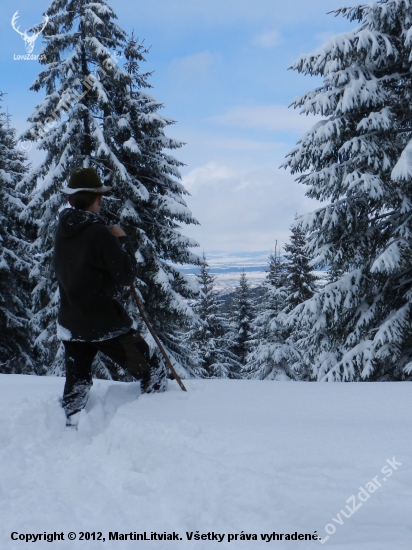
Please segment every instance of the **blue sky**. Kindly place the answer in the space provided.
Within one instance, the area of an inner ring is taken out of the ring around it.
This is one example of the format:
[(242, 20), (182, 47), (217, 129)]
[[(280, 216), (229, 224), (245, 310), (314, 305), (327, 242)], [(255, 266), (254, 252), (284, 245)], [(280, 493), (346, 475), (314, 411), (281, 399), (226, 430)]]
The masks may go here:
[[(168, 134), (187, 143), (174, 154), (187, 165), (182, 170), (183, 182), (192, 195), (186, 200), (201, 226), (183, 228), (184, 233), (196, 239), (204, 250), (239, 251), (270, 250), (277, 240), (282, 245), (288, 240), (295, 213), (302, 214), (316, 207), (315, 203), (305, 197), (305, 188), (294, 182), (294, 178), (279, 166), (299, 137), (314, 121), (287, 108), (293, 98), (317, 86), (321, 81), (300, 75), (287, 69), (301, 54), (313, 52), (333, 35), (348, 30), (353, 26), (344, 19), (326, 13), (341, 5), (341, 0), (295, 0), (291, 3), (280, 0), (113, 0), (108, 3), (118, 16), (118, 24), (127, 32), (134, 31), (150, 48), (145, 69), (154, 72), (150, 80), (154, 97), (164, 104), (163, 114), (175, 120)], [(10, 0), (6, 6), (3, 0), (0, 26), (1, 58), (0, 90), (6, 93), (3, 103), (12, 115), (12, 123), (20, 132), (27, 127), (27, 118), (43, 95), (28, 90), (40, 70), (36, 61), (15, 61), (12, 56), (25, 53), (23, 40), (10, 25), (11, 17), (18, 9), (20, 29), (24, 30), (40, 20), (49, 3), (45, 0)], [(41, 159), (33, 149), (30, 153), (34, 163)], [(38, 54), (42, 47), (38, 38), (33, 53)]]

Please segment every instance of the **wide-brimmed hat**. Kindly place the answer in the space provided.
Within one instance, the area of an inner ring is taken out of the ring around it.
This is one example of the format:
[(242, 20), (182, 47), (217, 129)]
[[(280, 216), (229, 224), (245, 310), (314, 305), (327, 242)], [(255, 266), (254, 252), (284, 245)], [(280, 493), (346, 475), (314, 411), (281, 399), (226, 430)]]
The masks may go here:
[(90, 167), (88, 168), (76, 168), (72, 170), (68, 186), (62, 189), (63, 193), (70, 195), (83, 191), (99, 194), (104, 194), (110, 192), (112, 188), (103, 185), (97, 173), (94, 168)]

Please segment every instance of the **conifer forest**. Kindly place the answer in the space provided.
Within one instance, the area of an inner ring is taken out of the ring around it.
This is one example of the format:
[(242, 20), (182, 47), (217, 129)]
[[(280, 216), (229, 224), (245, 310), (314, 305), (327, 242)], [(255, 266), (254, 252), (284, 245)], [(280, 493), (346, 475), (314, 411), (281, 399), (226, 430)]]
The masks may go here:
[[(105, 200), (101, 214), (108, 224), (119, 224), (132, 240), (139, 269), (134, 283), (151, 323), (181, 378), (211, 378), (313, 381), (408, 381), (412, 374), (412, 130), (411, 126), (412, 62), (412, 0), (387, 0), (335, 10), (334, 15), (348, 22), (348, 32), (334, 36), (312, 54), (303, 55), (290, 67), (297, 75), (320, 77), (323, 83), (296, 98), (290, 97), (291, 109), (319, 117), (284, 159), (282, 167), (298, 180), (303, 194), (319, 202), (314, 211), (300, 212), (290, 219), (287, 244), (279, 246), (275, 233), (264, 283), (252, 288), (246, 272), (240, 272), (237, 289), (229, 294), (219, 293), (205, 253), (196, 252), (204, 245), (185, 235), (185, 228), (199, 223), (190, 210), (190, 194), (181, 181), (180, 141), (172, 138), (174, 121), (162, 114), (162, 104), (154, 98), (150, 73), (144, 69), (150, 51), (135, 33), (126, 34), (107, 0), (52, 0), (48, 9), (38, 74), (32, 85), (33, 108), (23, 135), (18, 135), (7, 107), (7, 85), (3, 81), (0, 99), (0, 373), (64, 376), (64, 350), (57, 332), (58, 286), (51, 261), (59, 211), (67, 207), (67, 197), (61, 193), (75, 167), (94, 167), (102, 182), (114, 189)], [(121, 300), (153, 351), (156, 347), (136, 308), (130, 289), (125, 288)], [(107, 359), (98, 355), (93, 366), (95, 378), (113, 379), (113, 366), (108, 370)], [(35, 167), (19, 145), (23, 140), (45, 154), (42, 163)], [(117, 380), (127, 380), (129, 375), (117, 368)], [(194, 267), (190, 275), (181, 266)]]

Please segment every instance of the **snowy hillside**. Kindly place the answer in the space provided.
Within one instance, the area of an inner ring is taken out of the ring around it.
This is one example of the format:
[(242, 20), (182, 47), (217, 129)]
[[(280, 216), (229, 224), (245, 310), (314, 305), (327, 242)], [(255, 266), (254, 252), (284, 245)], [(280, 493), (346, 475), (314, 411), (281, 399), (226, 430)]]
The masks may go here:
[[(220, 295), (228, 294), (234, 292), (239, 284), (240, 274), (244, 270), (251, 288), (255, 288), (262, 285), (267, 275), (268, 266), (268, 259), (271, 251), (249, 252), (251, 251), (239, 252), (224, 252), (214, 251), (207, 253), (207, 262), (210, 268), (210, 272), (216, 279), (215, 288)], [(177, 266), (179, 270), (188, 275), (191, 276), (199, 272), (199, 268), (192, 266)], [(319, 278), (320, 285), (325, 282), (326, 271), (317, 271), (313, 273)]]
[[(260, 271), (264, 272), (268, 267), (268, 259), (271, 251), (261, 251), (257, 252), (249, 251), (238, 252), (220, 251), (208, 251), (206, 254), (206, 259), (212, 274), (225, 273), (240, 273), (243, 269), (247, 272)], [(184, 272), (190, 273), (199, 271), (199, 268), (192, 266), (179, 267)], [(198, 250), (194, 251), (199, 254)]]
[[(224, 295), (232, 293), (236, 290), (239, 285), (241, 272), (225, 272), (223, 273), (212, 274), (216, 278), (214, 287), (219, 295)], [(262, 285), (266, 277), (267, 273), (264, 271), (254, 271), (252, 272), (246, 272), (248, 283), (251, 288), (255, 288)], [(195, 278), (195, 275), (189, 273), (189, 277)]]
[[(239, 272), (220, 272), (213, 275), (216, 277), (215, 288), (220, 295), (228, 294), (234, 292), (239, 285), (240, 276)], [(267, 271), (249, 271), (245, 270), (248, 282), (251, 288), (255, 288), (261, 286), (267, 277)], [(326, 283), (326, 271), (313, 271), (314, 275), (318, 278), (318, 284), (321, 285)]]
[[(328, 384), (231, 380), (188, 380), (186, 394), (172, 381), (166, 394), (139, 396), (138, 385), (95, 381), (87, 409), (82, 414), (78, 432), (65, 428), (59, 401), (64, 380), (60, 378), (0, 375), (0, 440), (1, 444), (0, 543), (1, 550), (25, 548), (47, 549), (142, 548), (153, 549), (266, 548), (262, 535), (282, 534), (282, 540), (273, 541), (279, 549), (335, 548), (341, 550), (402, 550), (410, 547), (410, 519), (412, 484), (410, 422), (411, 384), (403, 383)], [(33, 546), (10, 537), (64, 533), (64, 539), (51, 544), (39, 538)], [(179, 540), (124, 541), (121, 537), (131, 532), (153, 537), (152, 533), (169, 534)], [(315, 530), (324, 541), (308, 540), (289, 541), (285, 536), (313, 535)], [(79, 540), (79, 532), (92, 533), (106, 541)], [(224, 534), (222, 542), (208, 539)], [(69, 532), (76, 534), (76, 541), (68, 540)], [(194, 540), (197, 531), (206, 539)]]
[[(251, 289), (260, 286), (264, 281), (267, 274), (269, 251), (253, 252), (224, 252), (214, 251), (207, 253), (206, 258), (210, 269), (210, 273), (216, 278), (215, 289), (220, 295), (228, 294), (234, 292), (239, 284), (240, 275), (243, 270), (246, 272)], [(190, 266), (178, 266), (179, 270), (192, 277), (201, 270), (198, 267)]]

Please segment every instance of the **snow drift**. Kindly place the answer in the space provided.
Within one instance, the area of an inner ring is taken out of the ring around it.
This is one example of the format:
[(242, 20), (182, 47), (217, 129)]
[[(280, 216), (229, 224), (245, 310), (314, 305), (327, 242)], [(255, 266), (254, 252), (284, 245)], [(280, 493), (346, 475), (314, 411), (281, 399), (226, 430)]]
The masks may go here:
[[(136, 547), (158, 549), (264, 548), (266, 543), (260, 535), (317, 533), (322, 541), (271, 539), (281, 549), (331, 548), (362, 550), (409, 549), (412, 482), (410, 424), (410, 383), (327, 384), (234, 380), (188, 380), (186, 394), (173, 381), (165, 394), (140, 395), (139, 385), (95, 380), (87, 408), (82, 412), (78, 432), (66, 428), (60, 401), (64, 378), (0, 375), (0, 519), (0, 548), (113, 549)], [(182, 540), (108, 541), (109, 533), (136, 533), (177, 533)], [(37, 540), (31, 547), (23, 540), (11, 540), (12, 535), (65, 533), (64, 541)], [(381, 486), (362, 501), (357, 494), (375, 477)], [(256, 540), (229, 540), (229, 534), (257, 534)], [(79, 533), (102, 533), (102, 540), (79, 540)], [(346, 507), (353, 494), (359, 506), (351, 516)], [(382, 469), (395, 459), (395, 467), (385, 481)], [(211, 533), (226, 535), (221, 542), (211, 539)], [(76, 533), (76, 540), (68, 540), (68, 532)]]

